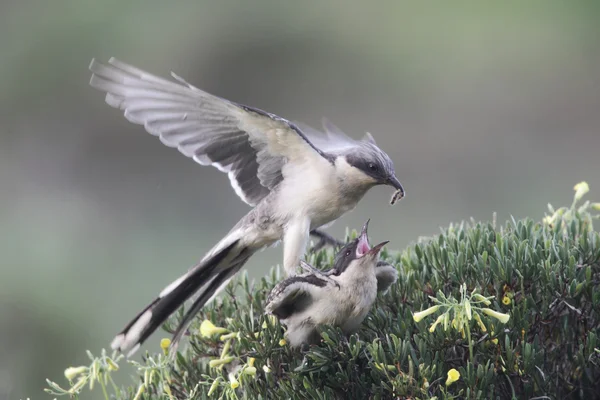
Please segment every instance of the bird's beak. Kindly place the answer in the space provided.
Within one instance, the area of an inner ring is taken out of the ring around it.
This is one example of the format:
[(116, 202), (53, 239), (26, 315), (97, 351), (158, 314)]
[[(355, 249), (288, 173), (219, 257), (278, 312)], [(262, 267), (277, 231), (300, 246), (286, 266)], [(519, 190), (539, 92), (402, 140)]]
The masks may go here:
[(362, 257), (363, 256), (371, 250), (371, 248), (369, 244), (368, 235), (368, 227), (370, 220), (371, 219), (368, 219), (362, 228), (361, 232), (358, 239), (359, 239), (356, 252), (358, 257)]
[(367, 255), (374, 257), (378, 255), (380, 251), (389, 241), (382, 242), (371, 248), (369, 244), (368, 235), (368, 227), (370, 220), (369, 218), (364, 225), (362, 229), (360, 234), (356, 252), (357, 252), (357, 258), (361, 258)]
[(377, 256), (381, 250), (389, 241), (385, 241), (376, 245), (372, 248), (369, 250), (367, 254), (375, 256)]
[(404, 197), (405, 192), (403, 187), (399, 180), (394, 176), (393, 176), (389, 178), (388, 179), (386, 183), (386, 184), (391, 186), (401, 193), (401, 198)]

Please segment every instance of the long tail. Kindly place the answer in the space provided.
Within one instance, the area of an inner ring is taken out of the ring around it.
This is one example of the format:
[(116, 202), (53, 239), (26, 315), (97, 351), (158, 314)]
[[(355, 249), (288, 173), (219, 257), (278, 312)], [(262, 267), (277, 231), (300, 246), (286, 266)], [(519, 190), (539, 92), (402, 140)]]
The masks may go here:
[(197, 312), (222, 289), (247, 261), (254, 251), (241, 244), (239, 237), (225, 246), (219, 245), (198, 264), (168, 286), (160, 293), (158, 297), (142, 310), (113, 340), (110, 346), (115, 350), (126, 352), (128, 357), (137, 351), (143, 342), (175, 311), (191, 296), (195, 293), (199, 293), (199, 295), (185, 315), (175, 332), (171, 344), (171, 348), (176, 348), (181, 338)]

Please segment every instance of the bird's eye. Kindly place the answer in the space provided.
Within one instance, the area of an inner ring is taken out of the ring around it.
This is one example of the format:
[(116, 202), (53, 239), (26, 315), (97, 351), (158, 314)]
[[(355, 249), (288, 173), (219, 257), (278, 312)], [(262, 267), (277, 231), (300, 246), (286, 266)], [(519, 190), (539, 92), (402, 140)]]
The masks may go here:
[(349, 250), (348, 250), (345, 255), (346, 256), (350, 256), (351, 255), (351, 251)]
[(378, 170), (378, 166), (377, 165), (373, 163), (369, 163), (368, 166), (369, 169), (373, 171), (377, 171)]

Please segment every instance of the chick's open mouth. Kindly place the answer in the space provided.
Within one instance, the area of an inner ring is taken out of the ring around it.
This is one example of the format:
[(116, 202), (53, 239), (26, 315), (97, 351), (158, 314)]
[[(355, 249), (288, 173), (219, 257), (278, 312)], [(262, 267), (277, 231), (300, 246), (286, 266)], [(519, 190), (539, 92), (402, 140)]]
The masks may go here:
[(362, 235), (359, 240), (356, 250), (356, 256), (359, 258), (363, 256), (368, 253), (371, 248), (368, 242), (368, 237), (367, 239), (366, 235)]

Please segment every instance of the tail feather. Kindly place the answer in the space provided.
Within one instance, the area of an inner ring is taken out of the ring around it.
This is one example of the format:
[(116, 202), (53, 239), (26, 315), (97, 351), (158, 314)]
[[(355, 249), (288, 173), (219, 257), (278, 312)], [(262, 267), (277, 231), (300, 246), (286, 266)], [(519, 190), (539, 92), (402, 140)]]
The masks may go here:
[[(247, 253), (247, 249), (238, 247), (240, 239), (236, 239), (228, 245), (223, 247), (212, 255), (204, 259), (195, 267), (164, 289), (156, 299), (147, 306), (115, 337), (111, 344), (112, 349), (127, 352), (129, 356), (134, 353), (147, 338), (158, 328), (162, 325), (167, 318), (195, 293), (199, 291), (200, 295), (186, 315), (175, 333), (172, 346), (180, 339), (187, 325), (182, 329), (183, 322), (189, 323), (193, 317), (211, 297), (217, 293), (219, 287), (239, 270), (248, 257), (241, 256)], [(242, 258), (243, 262), (238, 261)]]
[(194, 302), (185, 315), (174, 333), (170, 347), (173, 354), (177, 347), (180, 340), (195, 316), (205, 304), (211, 300), (221, 289), (225, 287), (230, 280), (248, 260), (251, 254), (246, 248), (236, 257), (230, 268), (221, 272), (203, 289), (201, 294)]

